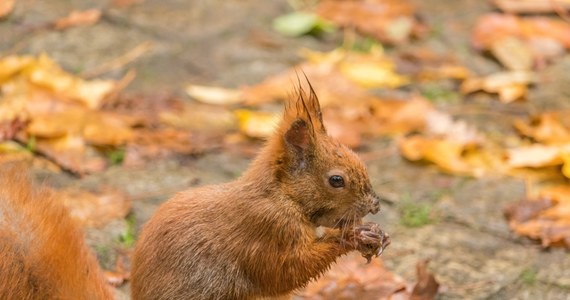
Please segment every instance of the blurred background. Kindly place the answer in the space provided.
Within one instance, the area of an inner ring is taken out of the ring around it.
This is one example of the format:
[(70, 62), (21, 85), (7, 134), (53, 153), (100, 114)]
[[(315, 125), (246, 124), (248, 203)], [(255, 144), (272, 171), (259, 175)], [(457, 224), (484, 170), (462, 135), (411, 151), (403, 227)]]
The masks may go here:
[(299, 299), (432, 299), (466, 299), (567, 299), (570, 292), (570, 135), (570, 2), (566, 0), (426, 0), (295, 0), (283, 1), (241, 0), (107, 0), (0, 0), (0, 163), (22, 161), (40, 181), (54, 189), (71, 212), (86, 228), (87, 238), (120, 299), (128, 298), (129, 261), (139, 229), (161, 203), (183, 189), (235, 179), (243, 172), (279, 120), (283, 102), (305, 74), (318, 94), (329, 133), (358, 152), (367, 165), (375, 189), (384, 198), (381, 213), (370, 217), (392, 236), (392, 243), (380, 259), (366, 266), (362, 257), (347, 258), (319, 282), (296, 294)]

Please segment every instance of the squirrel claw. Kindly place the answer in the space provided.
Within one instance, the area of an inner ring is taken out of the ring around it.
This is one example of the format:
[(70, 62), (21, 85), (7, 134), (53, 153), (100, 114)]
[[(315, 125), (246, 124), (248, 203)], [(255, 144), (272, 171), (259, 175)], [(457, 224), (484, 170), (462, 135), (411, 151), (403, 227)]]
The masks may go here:
[(355, 249), (361, 253), (363, 257), (367, 259), (367, 263), (370, 263), (373, 256), (378, 257), (382, 254), (387, 246), (391, 243), (390, 236), (386, 233), (381, 230), (378, 224), (372, 223), (365, 223), (355, 228)]

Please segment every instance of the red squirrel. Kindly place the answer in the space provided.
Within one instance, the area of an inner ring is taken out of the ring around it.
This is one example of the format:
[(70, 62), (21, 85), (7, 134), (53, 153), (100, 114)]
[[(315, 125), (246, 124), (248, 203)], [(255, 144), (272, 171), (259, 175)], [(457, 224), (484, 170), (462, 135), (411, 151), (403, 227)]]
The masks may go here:
[(163, 204), (143, 228), (134, 252), (131, 288), (133, 299), (249, 299), (286, 296), (296, 289), (301, 288), (327, 270), (338, 257), (352, 250), (358, 250), (365, 256), (379, 255), (389, 243), (389, 238), (375, 223), (362, 224), (362, 216), (379, 211), (379, 199), (373, 191), (365, 166), (355, 153), (327, 135), (317, 97), (311, 86), (307, 93), (299, 83), (298, 92), (286, 105), (283, 118), (276, 131), (243, 175), (233, 182), (202, 187), (181, 192)]
[(33, 188), (21, 165), (9, 164), (0, 168), (0, 299), (12, 300), (51, 299), (71, 300), (82, 299), (112, 299), (113, 295), (102, 274), (97, 261), (86, 245), (80, 227), (70, 216), (62, 203), (57, 201), (52, 193), (45, 188)]
[[(368, 258), (380, 254), (390, 241), (375, 223), (361, 223), (362, 216), (379, 211), (379, 200), (372, 188), (364, 165), (354, 152), (327, 136), (317, 98), (312, 88), (308, 94), (299, 85), (297, 97), (288, 101), (281, 124), (246, 172), (237, 180), (224, 184), (208, 186), (182, 192), (162, 205), (141, 232), (134, 253), (131, 290), (133, 299), (247, 299), (284, 296), (303, 286), (324, 272), (340, 256), (355, 249)], [(0, 166), (0, 299), (60, 299), (64, 300), (89, 299), (113, 299), (113, 294), (103, 277), (96, 260), (86, 245), (80, 228), (71, 218), (61, 203), (45, 188), (34, 189), (20, 166)]]

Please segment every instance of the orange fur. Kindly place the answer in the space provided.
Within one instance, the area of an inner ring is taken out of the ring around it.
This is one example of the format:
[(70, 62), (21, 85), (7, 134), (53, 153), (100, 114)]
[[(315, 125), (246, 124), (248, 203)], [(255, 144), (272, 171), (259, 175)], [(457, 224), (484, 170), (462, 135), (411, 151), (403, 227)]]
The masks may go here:
[(85, 244), (80, 228), (69, 216), (66, 210), (53, 196), (49, 191), (43, 188), (33, 189), (24, 169), (19, 165), (0, 166), (0, 299), (14, 300), (35, 299), (60, 299), (64, 300), (91, 299), (112, 299), (113, 297), (100, 271), (96, 260)]

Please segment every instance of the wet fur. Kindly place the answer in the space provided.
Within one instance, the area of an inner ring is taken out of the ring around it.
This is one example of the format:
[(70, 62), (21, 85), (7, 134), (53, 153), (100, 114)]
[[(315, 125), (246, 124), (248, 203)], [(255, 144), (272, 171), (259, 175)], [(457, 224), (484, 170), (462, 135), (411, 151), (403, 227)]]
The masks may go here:
[[(285, 295), (303, 286), (326, 271), (336, 258), (356, 248), (351, 242), (352, 229), (368, 211), (377, 211), (378, 202), (372, 190), (365, 167), (353, 152), (326, 135), (318, 100), (311, 87), (307, 93), (300, 84), (296, 94), (287, 104), (281, 124), (246, 172), (237, 180), (226, 184), (207, 186), (182, 192), (162, 205), (142, 230), (134, 255), (131, 290), (134, 299), (249, 299)], [(329, 186), (327, 180), (330, 172), (341, 172), (347, 181), (346, 189), (336, 189)], [(317, 235), (318, 226), (327, 226), (325, 235)]]

